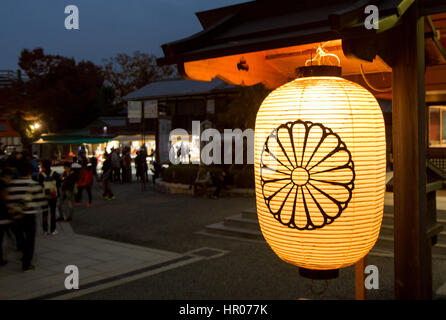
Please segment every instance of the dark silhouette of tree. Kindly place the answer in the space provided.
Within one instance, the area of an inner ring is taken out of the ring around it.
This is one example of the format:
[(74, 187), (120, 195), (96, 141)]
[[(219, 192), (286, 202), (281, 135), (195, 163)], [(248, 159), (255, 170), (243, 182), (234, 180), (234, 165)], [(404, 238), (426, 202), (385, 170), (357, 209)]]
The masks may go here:
[(133, 53), (133, 56), (122, 53), (108, 59), (104, 59), (104, 63), (103, 70), (106, 82), (114, 88), (116, 97), (119, 103), (121, 102), (123, 97), (136, 90), (157, 80), (178, 77), (176, 68), (172, 66), (158, 66), (156, 63), (156, 58), (153, 54), (142, 53), (137, 51)]
[(270, 91), (261, 84), (259, 84), (252, 86), (241, 86), (236, 96), (231, 101), (226, 108), (226, 112), (218, 116), (216, 120), (221, 127), (228, 128), (236, 128), (245, 129), (250, 128), (254, 129), (257, 112), (261, 104)]
[(58, 55), (46, 54), (42, 48), (37, 48), (32, 50), (25, 49), (21, 52), (18, 64), (27, 77), (27, 81), (18, 80), (9, 87), (0, 89), (0, 112), (4, 115), (8, 115), (15, 130), (19, 131), (26, 146), (38, 137), (39, 131), (30, 130), (30, 122), (39, 120), (44, 131), (49, 132), (56, 132), (61, 130), (82, 128), (102, 115), (113, 115), (120, 111), (123, 107), (122, 97), (156, 80), (177, 76), (176, 68), (169, 66), (157, 66), (155, 55), (137, 52), (132, 55), (120, 54), (105, 61), (105, 65), (100, 67), (88, 61), (81, 61), (77, 63), (74, 59)]
[(37, 48), (31, 51), (24, 48), (19, 58), (19, 66), (26, 74), (29, 80), (15, 82), (11, 87), (0, 90), (0, 98), (2, 102), (3, 111), (11, 115), (17, 128), (21, 134), (23, 139), (31, 139), (23, 126), (26, 120), (39, 119), (44, 129), (50, 132), (56, 132), (63, 129), (74, 129), (83, 127), (103, 113), (112, 105), (114, 98), (113, 90), (104, 85), (104, 78), (101, 68), (88, 61), (83, 61), (76, 63), (74, 59), (56, 55), (46, 54), (42, 48)]

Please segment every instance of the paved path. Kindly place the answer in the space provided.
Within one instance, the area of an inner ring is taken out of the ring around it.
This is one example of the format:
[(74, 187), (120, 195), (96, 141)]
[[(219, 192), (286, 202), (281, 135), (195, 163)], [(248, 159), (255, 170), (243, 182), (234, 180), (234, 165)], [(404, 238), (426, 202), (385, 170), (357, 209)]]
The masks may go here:
[[(293, 299), (301, 297), (313, 298), (342, 299), (354, 297), (354, 267), (342, 269), (340, 278), (332, 281), (328, 290), (321, 298), (311, 292), (311, 282), (296, 276), (296, 268), (279, 260), (265, 243), (248, 243), (200, 236), (195, 233), (208, 224), (222, 220), (226, 216), (233, 215), (254, 204), (251, 198), (222, 198), (217, 201), (178, 195), (160, 194), (150, 187), (142, 196), (139, 185), (112, 186), (118, 198), (114, 201), (101, 201), (98, 195), (100, 189), (95, 187), (93, 208), (76, 207), (73, 225), (77, 233), (73, 233), (68, 224), (59, 224), (60, 235), (49, 237), (38, 236), (34, 263), (37, 268), (34, 272), (23, 274), (20, 270), (20, 255), (14, 251), (8, 238), (5, 252), (10, 263), (5, 267), (0, 268), (0, 299), (31, 299), (35, 298), (56, 299), (78, 298), (83, 299)], [(369, 257), (367, 263), (377, 265), (380, 271), (380, 289), (368, 293), (370, 299), (391, 299), (393, 295), (393, 259), (385, 257)], [(433, 260), (434, 288), (437, 294), (446, 297), (446, 261)], [(69, 292), (64, 287), (65, 276), (64, 269), (69, 264), (76, 264), (80, 270), (80, 290)], [(194, 248), (211, 247), (214, 253), (202, 249), (201, 253)], [(391, 204), (392, 194), (387, 193), (386, 204)], [(215, 253), (215, 248), (219, 248), (220, 252)], [(223, 259), (213, 259), (224, 255)]]
[[(36, 250), (33, 262), (37, 269), (32, 272), (26, 273), (21, 272), (21, 254), (14, 251), (13, 242), (7, 236), (5, 240), (6, 257), (9, 261), (8, 265), (0, 268), (0, 299), (18, 299), (51, 298), (59, 297), (68, 294), (67, 298), (88, 292), (94, 291), (96, 286), (103, 289), (108, 286), (136, 279), (139, 275), (144, 276), (196, 261), (200, 258), (191, 254), (179, 254), (167, 251), (157, 250), (78, 234), (74, 233), (69, 223), (58, 223), (59, 234), (52, 236), (43, 236), (39, 229), (36, 241)], [(79, 269), (80, 291), (69, 291), (65, 289), (64, 283), (67, 276), (64, 272), (67, 265), (76, 265)]]

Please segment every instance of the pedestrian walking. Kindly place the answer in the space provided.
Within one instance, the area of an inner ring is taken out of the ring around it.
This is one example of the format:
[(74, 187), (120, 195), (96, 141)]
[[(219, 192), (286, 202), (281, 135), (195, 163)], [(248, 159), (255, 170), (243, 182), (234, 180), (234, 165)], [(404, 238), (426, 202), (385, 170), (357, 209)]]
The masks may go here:
[(111, 156), (107, 154), (105, 156), (105, 160), (103, 163), (102, 170), (103, 174), (102, 176), (103, 190), (103, 194), (102, 196), (104, 200), (114, 200), (115, 198), (112, 191), (110, 187), (110, 180), (112, 173)]
[(120, 173), (121, 169), (121, 159), (119, 153), (119, 149), (116, 149), (112, 151), (111, 156), (111, 161), (113, 173), (113, 182), (118, 183), (122, 182), (121, 181)]
[(87, 152), (85, 146), (81, 146), (79, 149), (78, 153), (79, 161), (82, 162), (86, 161), (87, 159)]
[(31, 163), (33, 167), (32, 179), (36, 181), (38, 181), (38, 177), (40, 172), (39, 161), (39, 160), (36, 154), (34, 154), (32, 158)]
[(141, 186), (143, 191), (147, 190), (146, 189), (146, 184), (148, 181), (148, 173), (147, 156), (147, 152), (145, 147), (144, 146), (140, 148), (139, 153), (138, 164), (137, 164), (139, 172), (141, 179)]
[(41, 210), (48, 215), (48, 203), (42, 186), (37, 182), (31, 179), (31, 175), (33, 169), (29, 161), (25, 159), (19, 159), (16, 166), (18, 171), (19, 177), (10, 181), (7, 187), (8, 195), (7, 193), (8, 208), (13, 215), (18, 228), (18, 234), (23, 254), (22, 261), (22, 271), (27, 272), (36, 269), (32, 264), (32, 260), (34, 252), (36, 229), (36, 220), (35, 215)]
[(152, 162), (153, 172), (152, 181), (155, 186), (156, 181), (160, 176), (161, 175), (162, 167), (156, 160), (153, 160)]
[(130, 148), (127, 147), (124, 152), (123, 157), (123, 172), (125, 172), (125, 182), (132, 182), (132, 178), (131, 161)]
[(90, 162), (92, 167), (93, 175), (97, 182), (99, 181), (99, 178), (97, 172), (98, 160), (96, 156), (95, 152), (93, 152), (93, 156), (90, 158)]
[(141, 169), (139, 164), (140, 160), (140, 153), (138, 150), (136, 153), (136, 156), (134, 160), (135, 164), (136, 174), (137, 181), (139, 181), (140, 180), (142, 176), (141, 175)]
[(62, 196), (62, 215), (60, 219), (68, 222), (72, 221), (73, 213), (74, 189), (77, 179), (76, 173), (71, 169), (71, 164), (67, 161), (64, 165), (64, 172), (62, 176), (61, 190)]
[[(59, 195), (59, 191), (61, 184), (61, 179), (60, 175), (56, 172), (51, 170), (51, 160), (44, 160), (42, 163), (43, 168), (39, 176), (39, 184), (44, 188), (45, 196), (48, 202), (50, 218), (50, 229), (49, 233), (52, 235), (57, 235), (56, 224), (56, 212), (57, 202)], [(48, 235), (48, 210), (42, 216), (42, 224), (44, 235)]]
[(77, 203), (78, 202), (82, 202), (83, 189), (84, 190), (86, 190), (88, 197), (88, 202), (87, 206), (90, 207), (92, 206), (92, 192), (91, 188), (93, 184), (93, 174), (92, 167), (87, 165), (89, 164), (85, 160), (82, 165), (82, 168), (80, 172), (79, 177), (77, 184), (78, 194), (77, 193), (78, 199)]
[(200, 165), (198, 169), (197, 175), (195, 180), (193, 184), (193, 192), (194, 196), (197, 196), (201, 193), (205, 194), (207, 197), (208, 193), (208, 188), (212, 183), (210, 172), (204, 167)]
[(4, 236), (8, 229), (12, 223), (12, 216), (9, 211), (7, 205), (7, 183), (4, 178), (5, 174), (4, 169), (2, 169), (0, 180), (0, 267), (6, 265), (7, 261), (4, 256), (3, 251), (3, 242)]

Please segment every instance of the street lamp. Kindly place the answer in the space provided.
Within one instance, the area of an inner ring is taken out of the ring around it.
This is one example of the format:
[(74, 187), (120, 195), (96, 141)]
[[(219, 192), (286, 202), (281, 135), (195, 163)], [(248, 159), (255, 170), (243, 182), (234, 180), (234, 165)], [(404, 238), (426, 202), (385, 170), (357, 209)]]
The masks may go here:
[(38, 130), (41, 126), (39, 122), (36, 122), (32, 124), (31, 123), (30, 128), (34, 131)]

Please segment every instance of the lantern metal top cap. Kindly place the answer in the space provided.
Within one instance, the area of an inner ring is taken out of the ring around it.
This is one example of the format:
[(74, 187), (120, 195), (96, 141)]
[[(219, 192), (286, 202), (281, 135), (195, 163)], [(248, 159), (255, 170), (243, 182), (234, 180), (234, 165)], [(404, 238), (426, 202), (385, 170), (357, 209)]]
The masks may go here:
[(296, 73), (299, 78), (304, 77), (332, 76), (337, 77), (341, 77), (342, 73), (342, 69), (340, 66), (324, 65), (312, 65), (310, 66), (303, 66), (296, 69)]

